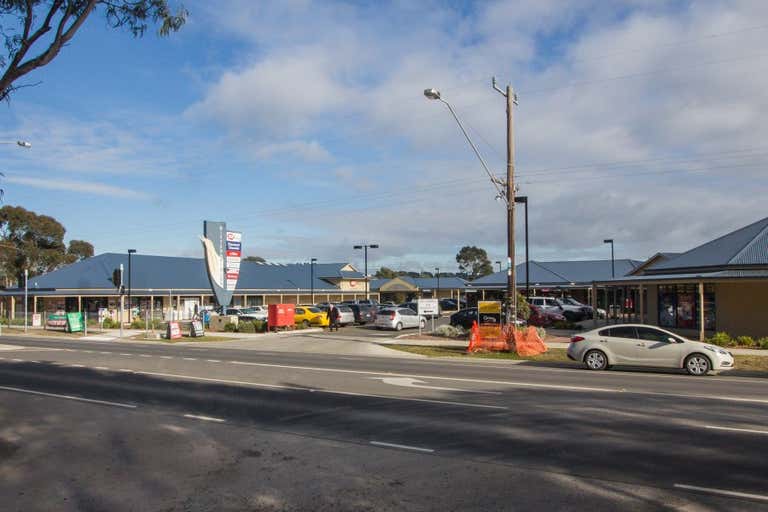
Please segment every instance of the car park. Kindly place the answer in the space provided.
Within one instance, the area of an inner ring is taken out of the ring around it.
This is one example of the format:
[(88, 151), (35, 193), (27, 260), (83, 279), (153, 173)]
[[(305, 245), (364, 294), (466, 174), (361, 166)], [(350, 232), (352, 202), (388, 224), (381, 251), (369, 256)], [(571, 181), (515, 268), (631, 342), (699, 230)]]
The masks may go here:
[(353, 312), (355, 320), (355, 323), (362, 325), (372, 322), (375, 320), (378, 309), (376, 306), (365, 304), (349, 304), (348, 306)]
[(565, 322), (566, 318), (561, 314), (554, 310), (548, 310), (536, 305), (529, 305), (531, 313), (527, 321), (528, 325), (540, 327), (549, 327), (558, 322)]
[(477, 308), (466, 308), (454, 313), (450, 316), (449, 321), (450, 325), (456, 327), (461, 327), (465, 329), (470, 329), (472, 325), (477, 319)]
[(240, 318), (250, 320), (261, 320), (266, 321), (268, 316), (268, 310), (266, 306), (253, 306), (240, 309)]
[(381, 329), (391, 329), (399, 331), (405, 328), (424, 328), (426, 325), (426, 320), (411, 309), (406, 307), (396, 307), (394, 308), (388, 308), (380, 311), (376, 318), (375, 323), (376, 328)]
[[(343, 326), (344, 325), (350, 325), (355, 323), (354, 313), (350, 307), (346, 305), (339, 304), (333, 306), (338, 309), (340, 315), (339, 318), (339, 324)], [(316, 306), (323, 311), (328, 312), (330, 306), (326, 303)]]
[(591, 313), (591, 307), (586, 306), (574, 301), (576, 304), (571, 303), (552, 297), (530, 297), (528, 300), (529, 304), (540, 307), (546, 310), (555, 311), (563, 315), (567, 321), (577, 322), (589, 317)]
[(702, 342), (694, 341), (657, 327), (639, 324), (619, 324), (592, 330), (572, 337), (567, 352), (569, 358), (584, 363), (589, 370), (605, 370), (614, 365), (625, 365), (685, 369), (690, 375), (701, 376), (713, 371), (722, 371), (734, 369), (734, 358), (730, 352), (720, 347)]
[(294, 310), (294, 323), (306, 327), (314, 326), (325, 327), (329, 326), (329, 319), (327, 313), (321, 309), (315, 306), (300, 306), (296, 306)]

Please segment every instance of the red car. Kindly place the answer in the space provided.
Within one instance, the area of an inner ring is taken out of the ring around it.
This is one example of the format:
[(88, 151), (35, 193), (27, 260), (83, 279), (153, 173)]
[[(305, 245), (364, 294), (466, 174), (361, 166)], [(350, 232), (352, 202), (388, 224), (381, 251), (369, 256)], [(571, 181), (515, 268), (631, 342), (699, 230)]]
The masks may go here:
[(531, 312), (531, 314), (528, 319), (528, 325), (540, 327), (548, 327), (555, 323), (561, 321), (565, 322), (566, 318), (562, 314), (551, 311), (545, 310), (538, 306), (534, 305), (529, 305)]

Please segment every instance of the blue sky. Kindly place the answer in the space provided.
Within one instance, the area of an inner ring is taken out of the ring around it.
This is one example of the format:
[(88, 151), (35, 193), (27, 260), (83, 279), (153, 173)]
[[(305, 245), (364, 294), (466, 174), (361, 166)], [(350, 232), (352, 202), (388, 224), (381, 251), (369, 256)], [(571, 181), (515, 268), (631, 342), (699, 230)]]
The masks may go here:
[(197, 238), (204, 219), (221, 220), (244, 232), (244, 252), (276, 261), (362, 261), (351, 246), (365, 241), (382, 245), (370, 255), (370, 267), (455, 270), (455, 254), (462, 245), (481, 245), (495, 261), (505, 255), (504, 209), (445, 106), (422, 97), (424, 88), (437, 87), (456, 109), (494, 172), (504, 172), (504, 101), (489, 85), (492, 74), (516, 87), (521, 100), (516, 112), (516, 161), (521, 193), (531, 197), (531, 257), (542, 260), (606, 257), (603, 238), (615, 238), (619, 257), (643, 258), (656, 252), (682, 250), (767, 215), (762, 196), (768, 189), (765, 175), (768, 69), (766, 7), (762, 1), (564, 1), (371, 3), (294, 1), (185, 2), (191, 17), (181, 33), (159, 39), (151, 29), (142, 40), (106, 27), (102, 16), (95, 15), (53, 63), (23, 79), (38, 86), (21, 89), (1, 111), (0, 134), (3, 140), (29, 139), (31, 150), (2, 145), (5, 201), (59, 218), (72, 238), (91, 240), (97, 252), (122, 251), (130, 247), (149, 254), (202, 255)]

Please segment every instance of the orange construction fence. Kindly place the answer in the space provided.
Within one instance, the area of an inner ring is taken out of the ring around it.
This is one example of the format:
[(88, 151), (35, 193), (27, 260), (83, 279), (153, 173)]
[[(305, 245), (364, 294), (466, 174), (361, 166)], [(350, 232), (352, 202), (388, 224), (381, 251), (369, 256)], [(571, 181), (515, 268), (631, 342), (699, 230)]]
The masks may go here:
[(529, 327), (522, 329), (511, 326), (486, 325), (480, 326), (475, 321), (470, 332), (469, 344), (466, 352), (491, 351), (511, 351), (523, 356), (537, 355), (547, 351), (547, 347), (539, 335), (535, 327)]

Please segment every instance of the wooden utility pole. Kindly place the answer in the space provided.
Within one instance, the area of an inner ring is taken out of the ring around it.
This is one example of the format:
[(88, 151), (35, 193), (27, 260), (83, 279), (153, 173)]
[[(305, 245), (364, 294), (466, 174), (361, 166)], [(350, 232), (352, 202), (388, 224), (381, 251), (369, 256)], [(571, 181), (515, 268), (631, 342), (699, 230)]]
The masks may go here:
[(492, 81), (492, 87), (506, 98), (507, 130), (507, 165), (506, 188), (505, 192), (507, 205), (507, 244), (508, 250), (507, 273), (507, 291), (506, 295), (507, 307), (507, 323), (514, 323), (517, 317), (517, 299), (515, 265), (515, 196), (514, 173), (514, 120), (513, 109), (518, 99), (509, 84), (504, 91), (497, 86), (495, 76)]

